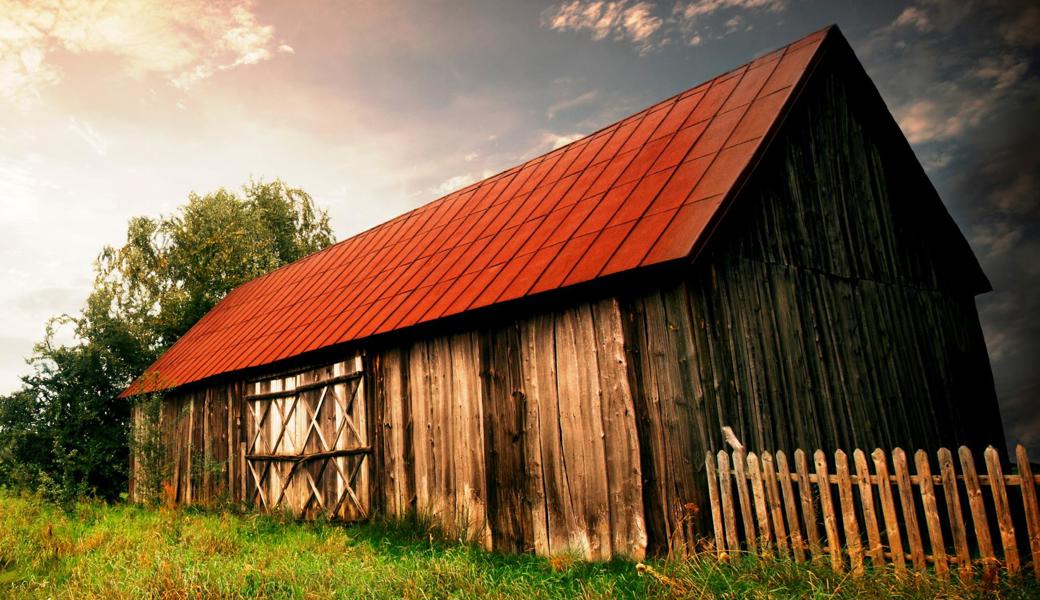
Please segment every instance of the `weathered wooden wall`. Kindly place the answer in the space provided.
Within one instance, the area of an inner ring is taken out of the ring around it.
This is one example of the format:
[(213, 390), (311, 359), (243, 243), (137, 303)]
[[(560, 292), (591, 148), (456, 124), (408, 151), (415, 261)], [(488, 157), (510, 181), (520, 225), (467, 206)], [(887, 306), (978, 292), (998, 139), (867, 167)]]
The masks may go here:
[(691, 541), (704, 517), (690, 517), (686, 503), (706, 507), (702, 456), (722, 448), (721, 427), (731, 425), (750, 450), (766, 451), (821, 448), (829, 452), (845, 447), (907, 447), (935, 450), (942, 446), (1005, 447), (990, 368), (974, 302), (980, 274), (949, 238), (957, 233), (911, 156), (884, 138), (884, 128), (865, 116), (840, 77), (823, 76), (807, 91), (808, 99), (789, 119), (785, 131), (689, 276), (622, 298), (643, 456), (645, 503), (652, 552), (678, 540)]
[[(245, 488), (245, 466), (243, 458), (244, 431), (243, 426), (243, 381), (214, 385), (184, 393), (174, 393), (167, 396), (162, 407), (160, 426), (165, 443), (169, 481), (163, 493), (170, 495), (169, 500), (181, 503), (206, 503), (225, 500), (241, 501)], [(130, 498), (137, 499), (134, 474), (138, 468), (136, 460), (132, 457)], [(141, 408), (135, 407), (132, 412), (135, 425), (140, 423)]]
[[(494, 325), (459, 325), (455, 330), (373, 342), (327, 362), (362, 353), (367, 430), (373, 451), (362, 488), (373, 511), (396, 516), (419, 510), (490, 548), (548, 554), (574, 550), (587, 558), (632, 557), (693, 544), (704, 534), (707, 502), (703, 456), (722, 447), (721, 426), (732, 426), (750, 450), (791, 451), (800, 448), (973, 446), (1004, 445), (991, 375), (973, 298), (985, 279), (892, 123), (859, 106), (865, 94), (823, 71), (714, 236), (693, 267), (679, 268), (649, 286), (574, 298), (561, 308), (529, 307), (500, 318)], [(255, 412), (249, 411), (242, 382), (171, 394), (164, 408), (164, 427), (170, 444), (173, 487), (177, 501), (249, 500), (255, 483), (244, 459)]]
[(380, 433), (383, 504), (390, 515), (412, 510), (434, 514), (492, 548), (514, 551), (531, 549), (544, 554), (573, 551), (591, 558), (607, 558), (614, 555), (643, 556), (645, 545), (638, 446), (617, 302), (606, 300), (510, 322), (496, 328), (418, 340), (408, 345), (370, 351), (379, 411), (376, 428)]

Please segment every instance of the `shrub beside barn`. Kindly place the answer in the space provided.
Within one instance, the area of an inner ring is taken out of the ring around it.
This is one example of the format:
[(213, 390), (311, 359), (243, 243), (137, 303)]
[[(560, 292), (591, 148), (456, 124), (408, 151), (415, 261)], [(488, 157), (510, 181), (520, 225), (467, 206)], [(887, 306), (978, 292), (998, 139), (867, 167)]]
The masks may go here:
[(697, 509), (706, 506), (704, 453), (723, 448), (721, 428), (728, 424), (751, 450), (866, 448), (1005, 447), (993, 383), (974, 299), (990, 285), (878, 93), (836, 27), (808, 36), (559, 149), (446, 196), (233, 290), (123, 393), (164, 392), (161, 427), (168, 451), (169, 490), (177, 502), (245, 501), (265, 510), (288, 509), (305, 518), (327, 512), (346, 520), (424, 512), (493, 549), (549, 554), (572, 550), (593, 559), (654, 553), (710, 535)]

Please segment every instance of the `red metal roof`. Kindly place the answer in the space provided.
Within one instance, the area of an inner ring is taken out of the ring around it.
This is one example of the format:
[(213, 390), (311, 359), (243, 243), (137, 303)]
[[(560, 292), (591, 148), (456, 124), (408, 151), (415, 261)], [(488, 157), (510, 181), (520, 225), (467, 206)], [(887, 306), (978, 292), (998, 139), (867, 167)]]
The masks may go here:
[(123, 395), (175, 387), (216, 375), (271, 363), (304, 353), (622, 272), (689, 257), (775, 126), (831, 27), (813, 34), (661, 102), (575, 142), (448, 195), (245, 284), (232, 291), (153, 364)]

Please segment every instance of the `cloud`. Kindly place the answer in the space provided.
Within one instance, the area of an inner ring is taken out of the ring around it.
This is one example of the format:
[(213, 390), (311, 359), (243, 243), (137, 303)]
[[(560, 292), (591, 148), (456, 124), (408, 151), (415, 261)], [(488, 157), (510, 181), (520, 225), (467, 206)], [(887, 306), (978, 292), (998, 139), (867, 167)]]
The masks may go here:
[[(747, 13), (760, 11), (779, 12), (786, 8), (786, 0), (698, 0), (677, 3), (668, 13), (660, 15), (656, 3), (641, 1), (633, 4), (626, 0), (609, 1), (595, 0), (572, 0), (543, 12), (543, 26), (558, 31), (586, 31), (594, 40), (611, 39), (631, 42), (642, 55), (670, 44), (674, 38), (682, 38), (688, 45), (697, 46), (709, 39), (719, 39), (737, 31), (749, 31), (751, 26), (745, 26)], [(712, 23), (716, 17), (722, 18), (720, 22)]]
[(938, 102), (931, 99), (914, 101), (894, 110), (900, 125), (909, 142), (916, 144), (948, 140), (964, 134), (987, 119), (1007, 98), (1028, 73), (1029, 63), (1011, 54), (983, 57), (974, 65), (958, 65), (956, 78), (943, 80), (938, 77), (931, 89), (936, 92), (929, 97), (942, 99)]
[(1011, 54), (1002, 54), (1004, 55), (985, 57), (980, 60), (978, 66), (971, 70), (971, 75), (988, 84), (998, 91), (1002, 91), (1018, 83), (1028, 72), (1029, 64), (1028, 60), (1017, 57)]
[(548, 119), (552, 119), (559, 113), (571, 109), (587, 105), (598, 99), (599, 95), (598, 90), (593, 90), (571, 98), (552, 104), (546, 111), (546, 115)]
[(546, 148), (551, 151), (557, 149), (573, 142), (585, 136), (583, 133), (557, 134), (558, 133), (545, 132), (542, 136), (542, 142), (541, 147)]
[(680, 3), (675, 9), (675, 13), (681, 17), (685, 22), (691, 25), (704, 18), (720, 11), (735, 10), (759, 10), (780, 11), (786, 7), (786, 2), (782, 0), (696, 0), (684, 4)]
[(923, 32), (931, 29), (931, 24), (925, 12), (915, 6), (910, 6), (903, 10), (892, 23), (895, 27), (904, 27), (909, 26)]
[(477, 177), (470, 173), (457, 175), (441, 182), (433, 191), (438, 197), (446, 195), (452, 192), (463, 188), (477, 181)]
[(594, 40), (601, 40), (609, 37), (616, 40), (626, 40), (633, 43), (642, 51), (648, 51), (656, 46), (650, 39), (665, 24), (662, 18), (653, 14), (656, 7), (653, 3), (639, 2), (632, 4), (625, 0), (607, 2), (599, 0), (574, 0), (549, 9), (543, 13), (543, 25), (555, 31), (588, 31)]
[(1040, 7), (1030, 6), (1013, 18), (1008, 19), (1000, 28), (1000, 33), (1006, 42), (1015, 46), (1032, 47), (1040, 44)]
[(942, 110), (938, 104), (931, 100), (920, 100), (897, 110), (897, 119), (904, 134), (910, 142), (915, 144), (945, 140), (962, 134), (967, 127), (977, 124), (990, 109), (989, 103), (984, 99), (979, 98), (966, 101), (952, 110)]
[[(697, 46), (710, 39), (720, 39), (738, 31), (748, 31), (752, 26), (745, 26), (747, 15), (754, 12), (779, 12), (785, 10), (787, 3), (783, 0), (695, 0), (695, 1), (677, 4), (673, 10), (673, 21), (688, 45)], [(710, 22), (714, 16), (726, 19), (720, 23), (721, 32)]]
[(1040, 177), (1034, 172), (1021, 172), (1010, 183), (999, 188), (991, 194), (989, 200), (993, 207), (1004, 213), (1013, 216), (1019, 216), (1034, 215), (1040, 211)]
[(1011, 250), (1023, 237), (1024, 229), (1006, 220), (1001, 220), (991, 224), (978, 225), (975, 229), (975, 234), (972, 240), (975, 246), (984, 249), (988, 257), (996, 257), (1004, 254)]
[(135, 79), (157, 74), (179, 88), (186, 89), (221, 71), (270, 60), (276, 52), (291, 53), (292, 47), (275, 42), (273, 26), (258, 23), (250, 0), (232, 0), (226, 3), (211, 3), (204, 0), (165, 2), (158, 0), (83, 0), (70, 2), (21, 0), (6, 3), (0, 15), (0, 97), (22, 108), (31, 107), (46, 89), (60, 82), (62, 74), (57, 58), (60, 52), (103, 55), (114, 58), (115, 68)]

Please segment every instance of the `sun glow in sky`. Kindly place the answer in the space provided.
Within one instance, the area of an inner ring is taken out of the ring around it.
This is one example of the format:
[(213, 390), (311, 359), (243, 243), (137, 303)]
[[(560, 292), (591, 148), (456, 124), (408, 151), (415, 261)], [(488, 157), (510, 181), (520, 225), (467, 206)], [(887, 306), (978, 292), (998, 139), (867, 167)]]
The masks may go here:
[(564, 143), (832, 22), (839, 24), (869, 72), (997, 289), (978, 299), (1010, 439), (1039, 446), (1040, 351), (1040, 137), (1040, 85), (1035, 58), (1040, 38), (1040, 9), (1029, 1), (948, 2), (933, 0), (904, 3), (774, 0), (500, 2), (295, 2), (112, 0), (0, 1), (0, 392), (16, 389), (33, 344), (41, 340), (48, 317), (78, 311), (92, 283), (92, 262), (103, 244), (120, 244), (130, 216), (169, 214), (193, 192), (239, 187), (251, 177), (277, 179), (305, 189), (328, 210), (339, 239)]

